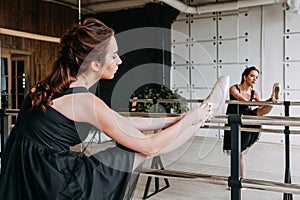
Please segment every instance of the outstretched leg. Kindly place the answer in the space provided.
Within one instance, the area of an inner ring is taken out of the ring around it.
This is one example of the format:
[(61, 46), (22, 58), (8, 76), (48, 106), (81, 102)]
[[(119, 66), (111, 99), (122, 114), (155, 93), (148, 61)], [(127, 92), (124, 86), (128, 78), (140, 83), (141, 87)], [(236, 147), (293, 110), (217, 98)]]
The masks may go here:
[[(217, 81), (214, 86), (212, 90), (208, 96), (203, 102), (212, 105), (212, 115), (214, 115), (219, 114), (221, 105), (225, 104), (225, 100), (226, 100), (229, 87), (229, 77), (227, 76), (221, 76)], [(181, 146), (185, 143), (193, 136), (200, 126), (204, 124), (204, 120), (202, 123), (203, 124), (199, 124), (191, 126), (185, 129), (181, 132), (162, 149), (155, 153), (150, 156), (152, 157), (157, 156), (172, 152)], [(138, 155), (136, 157), (136, 162), (135, 166), (139, 166), (137, 165), (142, 162), (147, 158), (142, 156)]]
[(245, 158), (243, 153), (241, 153), (240, 156), (240, 174), (241, 178), (246, 178), (246, 167)]

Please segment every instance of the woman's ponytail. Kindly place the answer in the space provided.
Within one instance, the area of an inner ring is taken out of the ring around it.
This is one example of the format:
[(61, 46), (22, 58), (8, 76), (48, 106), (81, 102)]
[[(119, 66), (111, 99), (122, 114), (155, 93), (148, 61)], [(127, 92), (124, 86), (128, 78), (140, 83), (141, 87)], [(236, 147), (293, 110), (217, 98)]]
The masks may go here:
[(52, 95), (52, 91), (49, 85), (45, 82), (39, 82), (36, 86), (31, 89), (30, 94), (31, 99), (32, 103), (32, 107), (42, 106), (41, 107), (45, 112), (46, 106), (47, 105), (51, 105), (52, 103), (52, 99), (51, 101)]

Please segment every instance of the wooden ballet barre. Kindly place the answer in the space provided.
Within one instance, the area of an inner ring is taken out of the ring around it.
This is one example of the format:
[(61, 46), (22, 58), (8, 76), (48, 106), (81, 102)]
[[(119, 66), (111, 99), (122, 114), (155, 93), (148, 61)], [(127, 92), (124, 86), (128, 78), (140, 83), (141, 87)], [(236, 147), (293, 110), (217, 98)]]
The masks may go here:
[(201, 99), (157, 99), (157, 102), (160, 103), (201, 103), (205, 100)]
[[(277, 116), (258, 116), (242, 115), (242, 119), (241, 120), (243, 125), (269, 125), (288, 126), (300, 126), (300, 117)], [(207, 123), (221, 123), (228, 124), (228, 117), (225, 115), (218, 115), (220, 116), (216, 116), (209, 120), (207, 120)]]
[[(288, 126), (300, 126), (300, 117), (279, 116), (258, 116), (242, 115), (242, 124), (245, 125), (269, 125)], [(164, 117), (168, 116), (171, 117), (175, 117), (179, 115), (180, 114), (164, 113), (155, 113), (135, 112), (119, 112), (122, 116), (141, 117)], [(228, 116), (226, 115), (217, 115), (212, 118), (206, 121), (206, 123), (209, 123), (228, 124)]]
[(277, 192), (286, 193), (300, 194), (300, 185), (298, 184), (284, 183), (271, 181), (252, 179), (242, 179), (242, 187), (245, 188), (261, 190)]
[[(151, 103), (201, 103), (205, 100), (203, 99), (129, 99), (129, 102)], [(230, 100), (226, 100), (225, 103), (228, 104), (251, 105), (250, 106), (269, 105), (284, 105), (284, 101), (279, 101), (275, 102), (269, 101), (246, 101)], [(300, 105), (300, 102), (296, 102), (290, 101), (290, 105)]]
[[(163, 178), (170, 178), (178, 180), (183, 179), (181, 180), (197, 181), (203, 183), (208, 183), (218, 185), (222, 185), (227, 186), (228, 184), (228, 177), (226, 176), (206, 174), (181, 171), (168, 170), (152, 169), (141, 169), (143, 170), (139, 171), (142, 175), (149, 176), (151, 176)], [(298, 184), (294, 184), (277, 182), (264, 180), (252, 179), (242, 179), (241, 183), (241, 187), (244, 188), (254, 189), (261, 190), (277, 192), (286, 193), (300, 194), (300, 185)]]
[[(204, 126), (200, 128), (209, 129), (215, 129), (230, 130), (230, 126), (212, 125), (210, 124), (223, 124), (227, 123), (227, 115), (216, 115), (216, 116), (206, 122)], [(122, 116), (131, 117), (152, 117), (157, 118), (169, 116), (170, 117), (178, 116), (180, 114), (162, 113), (155, 113), (135, 112), (119, 112)], [(253, 128), (241, 127), (241, 131), (252, 132), (260, 132), (279, 133), (283, 133), (284, 130), (278, 129), (271, 129), (257, 128)], [(292, 135), (293, 134), (300, 134), (300, 130), (290, 130)], [(291, 119), (295, 121), (300, 120), (300, 118), (290, 117), (282, 117)], [(281, 117), (275, 116), (270, 117), (275, 119), (280, 120)], [(252, 118), (256, 119), (256, 115)]]
[(214, 184), (227, 186), (228, 184), (228, 177), (224, 176), (216, 175), (204, 174), (188, 172), (180, 171), (166, 170), (165, 168), (164, 170), (158, 169), (151, 169), (149, 168), (145, 169), (140, 170), (142, 171), (137, 171), (143, 175), (161, 178), (166, 178), (181, 179), (186, 180), (184, 179), (193, 180), (197, 180), (201, 182)]
[(155, 118), (168, 117), (175, 117), (180, 115), (181, 114), (165, 113), (156, 113), (140, 112), (117, 112), (121, 115), (127, 117), (151, 117)]
[(199, 103), (203, 102), (203, 99), (129, 99), (129, 102), (133, 102), (148, 103), (155, 103), (153, 102), (162, 103), (181, 103), (179, 102), (186, 103)]
[(153, 99), (129, 99), (129, 102), (135, 102), (148, 103), (153, 103)]
[[(243, 115), (242, 118), (242, 124), (245, 125), (269, 125), (288, 126), (300, 126), (300, 117), (277, 116), (257, 116)], [(119, 112), (122, 116), (141, 117), (175, 117), (180, 115), (181, 114), (165, 113), (156, 113), (136, 112)], [(208, 120), (207, 119), (207, 123), (219, 123), (228, 124), (228, 122), (227, 115), (217, 115), (212, 118)], [(14, 116), (18, 114), (19, 110), (20, 109), (5, 109), (5, 114), (8, 115), (12, 115)]]
[[(285, 105), (285, 102), (283, 101), (271, 102), (273, 101), (246, 101), (230, 100), (226, 100), (225, 103), (230, 104), (248, 105), (251, 106), (268, 105), (272, 106), (273, 105)], [(300, 102), (296, 102), (290, 101), (290, 105), (299, 106), (300, 104)]]
[[(284, 129), (273, 129), (257, 128), (253, 128), (241, 127), (241, 131), (250, 132), (262, 132), (269, 133), (282, 134), (284, 133)], [(230, 126), (223, 126), (207, 125), (202, 126), (204, 127), (200, 127), (206, 129), (210, 129), (227, 130), (231, 130)], [(300, 130), (290, 130), (290, 134), (300, 134)]]

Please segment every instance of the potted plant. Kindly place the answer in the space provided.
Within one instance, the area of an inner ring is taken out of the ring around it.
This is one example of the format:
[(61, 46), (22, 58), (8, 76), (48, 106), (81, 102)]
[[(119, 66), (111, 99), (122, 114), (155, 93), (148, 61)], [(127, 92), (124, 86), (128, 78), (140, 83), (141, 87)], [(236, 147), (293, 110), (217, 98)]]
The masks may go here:
[[(153, 83), (151, 84), (147, 84), (139, 88), (132, 94), (131, 99), (139, 99), (142, 101), (130, 102), (130, 111), (135, 112), (143, 112), (150, 113), (148, 112), (157, 113), (174, 113), (179, 114), (187, 111), (188, 107), (186, 102), (181, 102), (180, 99), (185, 99), (180, 95), (178, 94), (178, 90), (173, 91), (165, 86), (158, 84)], [(157, 100), (161, 99), (168, 100), (166, 99), (172, 100), (169, 102), (160, 102)]]

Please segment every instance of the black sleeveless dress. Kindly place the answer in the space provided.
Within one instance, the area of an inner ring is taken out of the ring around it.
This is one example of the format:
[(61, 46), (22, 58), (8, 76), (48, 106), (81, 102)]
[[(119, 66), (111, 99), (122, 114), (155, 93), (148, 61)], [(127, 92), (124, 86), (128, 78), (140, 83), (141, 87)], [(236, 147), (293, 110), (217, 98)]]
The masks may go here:
[[(242, 152), (253, 145), (256, 141), (258, 141), (260, 134), (259, 132), (250, 132), (242, 131), (241, 134), (241, 152)], [(248, 106), (246, 105), (232, 104), (228, 104), (227, 110), (226, 111), (226, 115), (231, 114), (252, 115), (256, 115), (256, 110), (258, 109), (252, 109)], [(223, 149), (225, 152), (231, 150), (231, 131), (229, 130), (225, 130), (224, 133), (223, 145)], [(244, 125), (242, 127), (255, 128), (259, 128), (262, 126), (258, 125)], [(249, 101), (253, 101), (255, 92), (253, 89), (251, 92), (251, 96)], [(237, 100), (234, 96), (230, 94), (230, 100)], [(241, 92), (240, 91), (237, 84), (235, 86), (239, 92)]]
[[(82, 142), (88, 134), (89, 129), (91, 125), (84, 123), (77, 123), (67, 118), (51, 107), (47, 107), (45, 112), (40, 108), (31, 109), (31, 99), (27, 96), (19, 113), (17, 122), (7, 140), (3, 156), (1, 160), (0, 195), (0, 200), (63, 200), (67, 199), (82, 200), (95, 200), (130, 199), (133, 193), (133, 189), (137, 180), (136, 175), (134, 180), (131, 179), (132, 175), (132, 169), (134, 158), (134, 152), (120, 146), (110, 147), (92, 156), (88, 157), (80, 153), (70, 151), (68, 148)], [(82, 87), (68, 89), (65, 94), (88, 92), (88, 90)]]

